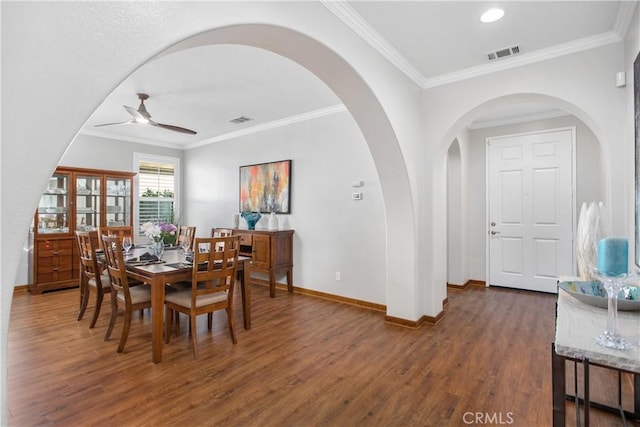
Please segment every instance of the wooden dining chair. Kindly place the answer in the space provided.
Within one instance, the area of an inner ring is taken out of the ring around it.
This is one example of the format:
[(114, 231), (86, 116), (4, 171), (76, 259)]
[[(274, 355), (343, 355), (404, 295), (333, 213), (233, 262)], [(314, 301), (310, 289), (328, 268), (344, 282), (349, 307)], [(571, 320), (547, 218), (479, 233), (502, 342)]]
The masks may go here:
[(178, 228), (178, 236), (176, 241), (178, 245), (181, 245), (181, 240), (185, 238), (189, 239), (190, 244), (189, 245), (190, 248), (193, 249), (193, 241), (195, 237), (196, 231), (196, 226), (188, 226), (180, 225)]
[(233, 234), (233, 230), (229, 228), (212, 228), (211, 231), (211, 237), (225, 237), (230, 236)]
[(147, 308), (151, 308), (151, 299), (150, 286), (140, 286), (130, 287), (125, 264), (122, 252), (122, 244), (120, 236), (114, 236), (102, 235), (103, 248), (110, 278), (111, 290), (111, 315), (109, 325), (105, 335), (105, 342), (109, 339), (115, 324), (119, 307), (124, 310), (125, 319), (117, 352), (123, 352), (129, 333), (133, 311)]
[(76, 239), (79, 251), (80, 265), (80, 308), (77, 321), (82, 319), (88, 304), (90, 293), (95, 293), (96, 296), (93, 316), (89, 327), (94, 328), (100, 312), (105, 293), (111, 293), (111, 288), (110, 279), (107, 270), (101, 266), (96, 256), (96, 250), (98, 247), (98, 235), (97, 231), (76, 231)]
[[(105, 235), (112, 236), (119, 236), (121, 240), (124, 236), (133, 237), (133, 226), (106, 226), (104, 227), (99, 227), (98, 232), (99, 236)], [(102, 241), (100, 238), (99, 241), (100, 249), (102, 249)]]
[(232, 236), (233, 232), (232, 229), (226, 228), (212, 228), (211, 231), (211, 237), (223, 237)]
[[(213, 311), (221, 309), (226, 309), (228, 327), (233, 344), (238, 343), (234, 332), (233, 313), (233, 298), (239, 248), (238, 236), (230, 236), (214, 238), (195, 238), (192, 283), (191, 289), (174, 292), (165, 296), (165, 318), (166, 322), (165, 341), (169, 344), (173, 312), (187, 314), (190, 318), (190, 333), (194, 358), (198, 358), (198, 351), (196, 317), (201, 314), (208, 314), (208, 330), (212, 329)], [(217, 248), (221, 250), (206, 250), (206, 248)]]

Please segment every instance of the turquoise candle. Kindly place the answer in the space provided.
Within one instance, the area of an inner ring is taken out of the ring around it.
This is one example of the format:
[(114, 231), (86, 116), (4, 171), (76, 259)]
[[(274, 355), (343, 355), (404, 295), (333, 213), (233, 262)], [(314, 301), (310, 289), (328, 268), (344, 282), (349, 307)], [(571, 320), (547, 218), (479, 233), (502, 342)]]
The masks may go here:
[(616, 276), (628, 273), (628, 240), (625, 238), (610, 237), (601, 239), (598, 243), (597, 252), (598, 257), (597, 264), (597, 268), (600, 273), (609, 276)]

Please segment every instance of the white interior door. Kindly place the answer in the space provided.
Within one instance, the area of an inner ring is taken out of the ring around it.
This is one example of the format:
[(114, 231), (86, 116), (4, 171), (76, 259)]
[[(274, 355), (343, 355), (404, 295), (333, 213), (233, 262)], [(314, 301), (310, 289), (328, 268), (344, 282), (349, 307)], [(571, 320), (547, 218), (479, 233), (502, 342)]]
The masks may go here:
[(573, 231), (574, 213), (574, 128), (569, 128), (521, 135), (488, 138), (487, 158), (488, 162), (488, 255), (489, 285), (556, 293), (557, 289), (556, 283), (559, 276), (573, 275), (574, 269)]

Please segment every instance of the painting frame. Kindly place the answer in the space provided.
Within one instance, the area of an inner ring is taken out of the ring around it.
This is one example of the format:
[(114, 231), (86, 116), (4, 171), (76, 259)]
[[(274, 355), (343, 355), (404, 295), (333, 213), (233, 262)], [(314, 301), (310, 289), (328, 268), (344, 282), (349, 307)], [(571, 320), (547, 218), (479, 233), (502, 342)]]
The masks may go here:
[(292, 159), (239, 166), (239, 204), (240, 212), (246, 211), (264, 213), (291, 214), (291, 185)]

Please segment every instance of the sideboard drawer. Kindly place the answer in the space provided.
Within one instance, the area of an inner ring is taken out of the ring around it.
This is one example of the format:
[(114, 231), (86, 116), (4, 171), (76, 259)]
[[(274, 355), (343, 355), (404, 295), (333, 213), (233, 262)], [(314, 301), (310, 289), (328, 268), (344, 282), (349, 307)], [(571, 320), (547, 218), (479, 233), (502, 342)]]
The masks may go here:
[(240, 245), (242, 245), (251, 246), (253, 238), (252, 234), (244, 233), (236, 233), (239, 237), (239, 241)]

